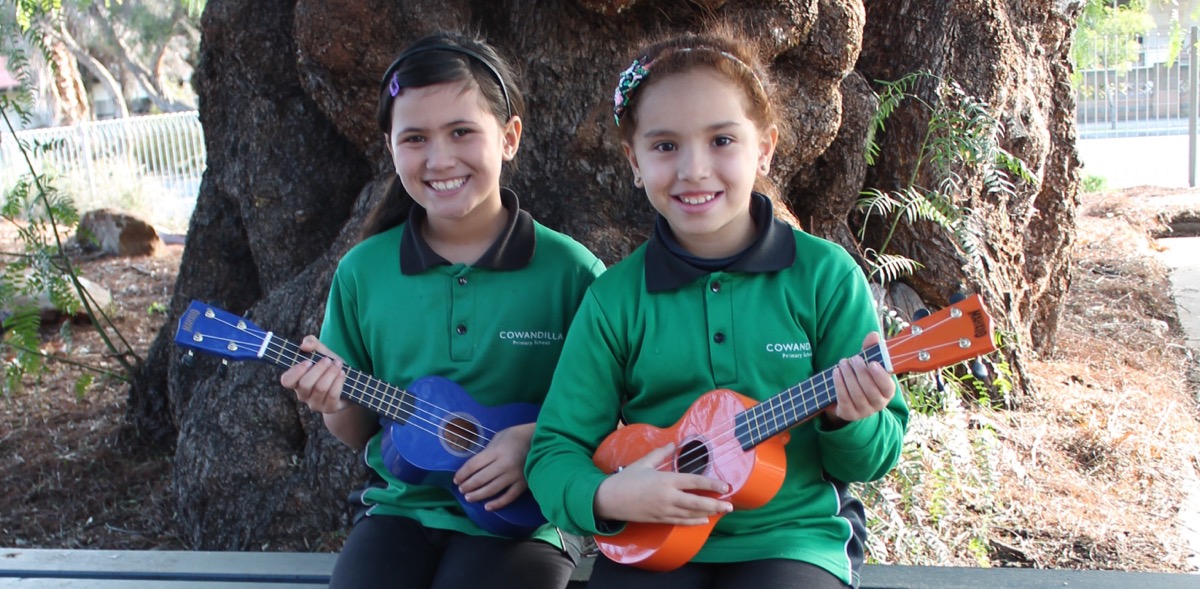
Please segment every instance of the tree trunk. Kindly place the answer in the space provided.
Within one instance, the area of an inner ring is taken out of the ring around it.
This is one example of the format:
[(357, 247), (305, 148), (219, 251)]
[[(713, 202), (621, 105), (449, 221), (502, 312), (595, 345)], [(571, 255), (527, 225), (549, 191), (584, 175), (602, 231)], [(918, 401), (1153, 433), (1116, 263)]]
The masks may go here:
[[(954, 196), (957, 205), (974, 211), (984, 229), (984, 272), (969, 272), (947, 235), (924, 225), (901, 225), (893, 243), (898, 252), (926, 266), (906, 281), (929, 303), (941, 306), (956, 291), (982, 292), (1004, 331), (1016, 336), (1005, 340), (1006, 354), (1020, 386), (1023, 380), (1023, 353), (1051, 352), (1069, 280), (1080, 167), (1075, 148), (1074, 99), (1070, 89), (1069, 49), (1079, 4), (1004, 0), (867, 1), (867, 23), (864, 46), (856, 69), (870, 80), (892, 80), (922, 70), (959, 83), (969, 93), (991, 105), (1006, 130), (1001, 146), (1027, 163), (1039, 181), (1038, 187), (1020, 184), (1014, 197), (1004, 199), (983, 190), (982, 179), (976, 176), (966, 192)], [(911, 173), (916, 150), (926, 129), (929, 112), (907, 107), (890, 120), (881, 142), (884, 158), (868, 172), (865, 187), (892, 188)], [(1048, 4), (1067, 6), (1066, 12)]]
[(64, 42), (51, 35), (47, 34), (42, 36), (48, 49), (49, 57), (54, 66), (50, 69), (52, 78), (51, 91), (57, 103), (55, 122), (65, 126), (74, 125), (88, 120), (91, 109), (86, 88), (80, 75), (77, 61)]
[[(991, 56), (1002, 39), (955, 36), (984, 16), (1025, 61), (973, 70), (979, 91), (1028, 129), (1009, 148), (1034, 159), (1044, 188), (1023, 198), (1036, 203), (1040, 217), (995, 228), (996, 252), (1017, 243), (1020, 255), (996, 257), (996, 284), (970, 285), (996, 296), (996, 306), (1012, 324), (1028, 332), (1031, 321), (1054, 317), (1064, 284), (1052, 281), (1063, 270), (1073, 214), (1076, 170), (1069, 99), (1047, 92), (1065, 80), (1069, 17), (1032, 0), (974, 13), (947, 8), (956, 2), (935, 2), (942, 14), (915, 2), (865, 9), (858, 0), (581, 0), (569, 1), (373, 0), (209, 0), (202, 22), (203, 50), (196, 80), (209, 159), (170, 311), (174, 319), (192, 298), (208, 299), (237, 314), (251, 309), (253, 322), (293, 340), (318, 329), (333, 267), (361, 226), (364, 213), (392, 171), (372, 115), (380, 73), (406, 44), (439, 28), (477, 29), (523, 68), (530, 100), (519, 163), (508, 181), (536, 218), (579, 239), (612, 264), (645, 239), (653, 218), (609, 129), (611, 90), (637, 40), (653, 33), (693, 29), (713, 14), (752, 31), (772, 60), (795, 132), (780, 149), (772, 174), (811, 231), (856, 248), (847, 220), (858, 191), (901, 168), (904, 161), (900, 130), (920, 125), (920, 120), (893, 120), (885, 162), (873, 172), (861, 161), (866, 124), (875, 108), (868, 81), (936, 66), (953, 74), (975, 66), (975, 48)], [(230, 365), (223, 376), (213, 360), (197, 359), (188, 367), (171, 343), (172, 319), (153, 346), (145, 370), (131, 391), (129, 419), (145, 437), (176, 445), (175, 478), (182, 532), (196, 548), (294, 547), (347, 523), (344, 495), (363, 476), (354, 456), (324, 431), (319, 420), (277, 384), (277, 371), (256, 365)], [(879, 36), (905, 40), (899, 15), (920, 20), (927, 44), (887, 46)], [(998, 219), (1034, 203), (992, 203)], [(966, 280), (957, 267), (937, 280)], [(1049, 237), (1035, 245), (1028, 235), (1033, 228)], [(953, 42), (931, 61), (938, 41)], [(927, 238), (916, 232), (904, 238), (922, 244)]]
[(78, 63), (84, 66), (92, 75), (96, 77), (111, 95), (114, 103), (115, 113), (116, 118), (128, 118), (129, 112), (127, 104), (122, 91), (121, 85), (103, 63), (93, 57), (78, 43), (63, 25), (58, 28), (48, 30), (47, 34), (61, 41), (75, 57)]

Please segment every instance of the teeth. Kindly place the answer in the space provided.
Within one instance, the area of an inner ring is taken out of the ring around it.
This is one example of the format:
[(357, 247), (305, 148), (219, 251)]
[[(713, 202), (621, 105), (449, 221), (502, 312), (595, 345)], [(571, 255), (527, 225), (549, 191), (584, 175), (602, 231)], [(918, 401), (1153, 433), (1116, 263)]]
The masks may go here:
[(456, 189), (464, 184), (466, 180), (466, 177), (461, 177), (456, 179), (437, 181), (430, 181), (429, 183), (431, 187), (438, 191), (444, 191)]
[(693, 205), (702, 204), (711, 200), (716, 197), (714, 193), (709, 193), (704, 195), (680, 196), (680, 200), (686, 204)]

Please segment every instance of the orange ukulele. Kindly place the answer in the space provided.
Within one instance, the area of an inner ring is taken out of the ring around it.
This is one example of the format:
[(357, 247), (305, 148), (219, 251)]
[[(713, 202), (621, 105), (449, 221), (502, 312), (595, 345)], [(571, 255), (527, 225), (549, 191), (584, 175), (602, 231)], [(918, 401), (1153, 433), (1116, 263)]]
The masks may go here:
[[(677, 451), (658, 469), (708, 476), (730, 484), (730, 491), (718, 497), (731, 502), (737, 509), (756, 509), (771, 500), (782, 486), (786, 467), (784, 447), (788, 439), (786, 430), (814, 417), (837, 400), (831, 368), (760, 403), (728, 389), (713, 390), (699, 397), (675, 425), (665, 430), (644, 424), (631, 424), (610, 434), (594, 453), (593, 461), (603, 472), (614, 473), (657, 448), (673, 442)], [(893, 374), (933, 370), (994, 351), (992, 320), (983, 307), (981, 296), (975, 295), (917, 321), (897, 335), (859, 354), (869, 361), (878, 361)], [(705, 525), (693, 526), (631, 522), (617, 535), (594, 537), (600, 550), (613, 561), (649, 570), (670, 571), (690, 561), (704, 544), (721, 515), (713, 515)]]

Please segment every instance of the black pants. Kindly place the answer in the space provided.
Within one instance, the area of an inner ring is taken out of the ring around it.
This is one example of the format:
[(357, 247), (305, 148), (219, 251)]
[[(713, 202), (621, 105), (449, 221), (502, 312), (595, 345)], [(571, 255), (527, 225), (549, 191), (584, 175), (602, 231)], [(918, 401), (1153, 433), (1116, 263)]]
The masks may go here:
[(514, 540), (470, 535), (442, 530), (429, 529), (412, 519), (393, 516), (368, 516), (359, 520), (352, 530), (335, 565), (329, 587), (333, 589), (385, 588), (394, 589), (476, 589), (480, 587), (522, 589), (561, 589), (565, 587), (575, 566), (573, 556), (549, 544), (535, 540)]
[(689, 563), (675, 570), (667, 572), (653, 572), (617, 564), (601, 555), (597, 559), (587, 589), (831, 589), (846, 589), (846, 585), (829, 572), (812, 564), (786, 559), (775, 559), (728, 563)]

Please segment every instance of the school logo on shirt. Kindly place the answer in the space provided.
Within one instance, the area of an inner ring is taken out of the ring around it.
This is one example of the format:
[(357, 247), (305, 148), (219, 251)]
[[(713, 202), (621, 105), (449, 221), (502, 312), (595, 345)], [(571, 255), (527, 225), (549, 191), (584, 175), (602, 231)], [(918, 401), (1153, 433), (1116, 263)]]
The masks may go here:
[(770, 355), (779, 357), (785, 359), (800, 359), (812, 357), (811, 344), (808, 342), (782, 342), (778, 343), (767, 343), (764, 350)]
[(510, 330), (503, 330), (499, 332), (499, 338), (503, 341), (515, 346), (542, 346), (556, 344), (561, 344), (563, 337), (563, 332), (547, 331), (532, 331)]

